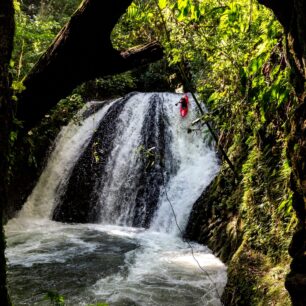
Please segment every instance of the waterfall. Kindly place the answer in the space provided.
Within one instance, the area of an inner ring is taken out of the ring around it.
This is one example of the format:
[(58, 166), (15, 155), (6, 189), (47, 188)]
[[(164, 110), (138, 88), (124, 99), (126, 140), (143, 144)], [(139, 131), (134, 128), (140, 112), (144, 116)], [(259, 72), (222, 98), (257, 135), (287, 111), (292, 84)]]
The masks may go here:
[[(179, 224), (184, 228), (193, 204), (218, 170), (218, 165), (214, 151), (208, 147), (202, 134), (187, 133), (187, 129), (195, 117), (181, 118), (178, 114), (176, 103), (180, 95), (166, 93), (162, 94), (144, 94), (138, 93), (109, 103), (97, 111), (92, 113), (81, 123), (71, 122), (58, 136), (55, 148), (37, 185), (21, 212), (20, 216), (44, 217), (49, 218), (51, 214), (56, 221), (112, 224), (128, 226), (150, 227), (155, 230), (173, 232), (177, 231), (169, 201), (174, 205)], [(91, 108), (98, 104), (92, 103)]]
[[(55, 142), (54, 149), (36, 186), (18, 216), (7, 224), (8, 244), (7, 256), (12, 267), (33, 268), (34, 264), (38, 265), (46, 264), (59, 265), (68, 261), (82, 262), (86, 256), (92, 257), (110, 252), (112, 258), (123, 258), (121, 264), (115, 261), (112, 272), (105, 272), (106, 266), (96, 267), (109, 260), (109, 256), (86, 269), (94, 271), (86, 281), (86, 298), (72, 288), (71, 280), (66, 279), (70, 287), (69, 301), (76, 305), (83, 305), (84, 301), (91, 302), (98, 297), (115, 305), (171, 305), (168, 286), (182, 290), (181, 301), (176, 305), (186, 305), (196, 297), (212, 305), (219, 305), (217, 290), (221, 293), (226, 281), (225, 267), (210, 252), (206, 247), (194, 244), (194, 251), (200, 264), (210, 272), (217, 284), (212, 285), (210, 277), (203, 282), (203, 276), (191, 256), (188, 245), (181, 240), (179, 228), (184, 229), (194, 203), (219, 170), (215, 152), (210, 147), (203, 131), (189, 133), (188, 130), (197, 113), (191, 97), (190, 110), (187, 118), (181, 118), (176, 103), (180, 98), (178, 94), (164, 93), (133, 93), (119, 99), (105, 102), (92, 102), (79, 112), (78, 118), (62, 129)], [(147, 302), (147, 293), (153, 296), (154, 303)], [(186, 290), (191, 287), (192, 297)], [(78, 272), (79, 264), (74, 269)], [(62, 265), (59, 270), (67, 267)]]
[(72, 169), (76, 162), (87, 145), (91, 137), (93, 132), (96, 128), (105, 114), (114, 102), (107, 105), (101, 109), (101, 103), (92, 102), (87, 105), (78, 113), (76, 117), (79, 121), (72, 120), (68, 126), (64, 127), (58, 136), (55, 142), (55, 147), (48, 160), (47, 165), (39, 179), (38, 183), (19, 214), (19, 219), (28, 218), (50, 218), (53, 210), (68, 181)]

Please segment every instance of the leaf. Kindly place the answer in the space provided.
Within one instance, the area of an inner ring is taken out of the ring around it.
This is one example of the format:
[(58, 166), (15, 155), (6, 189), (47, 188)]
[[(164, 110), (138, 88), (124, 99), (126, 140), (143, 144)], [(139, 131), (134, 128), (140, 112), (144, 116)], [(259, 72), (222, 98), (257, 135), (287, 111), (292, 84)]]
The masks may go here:
[(138, 12), (138, 8), (136, 4), (133, 2), (128, 8), (127, 13), (129, 18), (132, 18), (136, 16)]
[(188, 0), (178, 0), (178, 9), (181, 10), (182, 10), (188, 6), (189, 2)]
[(213, 92), (210, 96), (207, 101), (207, 103), (214, 103), (215, 101), (220, 99), (222, 95), (218, 92)]
[(163, 11), (164, 7), (165, 9), (167, 5), (167, 0), (159, 0), (158, 4), (159, 6)]
[(198, 5), (196, 6), (192, 5), (191, 10), (191, 17), (194, 21), (198, 21), (200, 19), (201, 13)]
[(250, 75), (254, 75), (261, 71), (263, 66), (264, 60), (266, 56), (265, 54), (262, 54), (256, 57), (257, 58), (252, 59), (249, 65), (249, 73)]
[(20, 7), (20, 2), (16, 0), (14, 0), (13, 3), (14, 8), (15, 12), (20, 12), (21, 8)]
[(279, 95), (277, 107), (281, 106), (282, 104), (288, 100), (289, 96), (289, 92), (290, 91), (286, 90), (284, 92)]
[(179, 0), (178, 3), (178, 9), (179, 13), (178, 17), (178, 21), (184, 21), (189, 14), (191, 10), (192, 6), (189, 0)]

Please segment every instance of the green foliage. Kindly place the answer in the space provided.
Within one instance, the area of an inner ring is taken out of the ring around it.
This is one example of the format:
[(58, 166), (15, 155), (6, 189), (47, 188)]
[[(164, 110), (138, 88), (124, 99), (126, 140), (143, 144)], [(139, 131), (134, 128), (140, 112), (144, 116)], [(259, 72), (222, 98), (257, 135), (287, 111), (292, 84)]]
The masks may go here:
[[(14, 92), (13, 99), (14, 103), (17, 102), (17, 95), (24, 89), (23, 80), (26, 75), (36, 63), (38, 59), (48, 47), (61, 28), (66, 22), (79, 3), (79, 0), (66, 0), (64, 6), (61, 0), (44, 1), (42, 0), (26, 0), (20, 1), (14, 0), (16, 28), (13, 57), (10, 64), (10, 67), (13, 79), (12, 88)], [(18, 139), (23, 124), (14, 118), (10, 136), (10, 147), (18, 145), (18, 149), (14, 148), (8, 157), (9, 165), (9, 180), (15, 174), (19, 172), (19, 168), (28, 166), (35, 171), (42, 161), (43, 149), (48, 147), (58, 133), (60, 126), (67, 124), (77, 111), (84, 103), (83, 97), (79, 92), (75, 92), (59, 103), (56, 108), (50, 111), (42, 121), (40, 127), (32, 130), (22, 139)], [(13, 105), (13, 109), (18, 106)]]
[(82, 84), (79, 89), (82, 93), (88, 99), (103, 99), (111, 97), (117, 97), (122, 96), (129, 92), (133, 91), (135, 88), (135, 80), (131, 72), (127, 72), (120, 74), (103, 78), (99, 78), (86, 83)]
[(11, 63), (13, 76), (15, 81), (22, 80), (31, 69), (40, 57), (46, 50), (53, 40), (61, 28), (68, 20), (70, 16), (80, 2), (79, 0), (66, 0), (64, 4), (61, 0), (47, 1), (20, 1), (14, 0), (16, 28), (14, 49), (13, 54), (13, 58)]
[[(52, 291), (48, 291), (44, 298), (44, 299), (49, 301), (51, 302), (53, 306), (65, 306), (65, 301), (64, 297), (59, 294), (56, 292)], [(86, 306), (108, 306), (108, 304), (106, 303), (99, 303), (101, 302), (94, 304), (89, 304)]]
[(38, 59), (47, 48), (59, 30), (60, 28), (60, 24), (54, 20), (46, 21), (41, 20), (38, 16), (28, 16), (21, 10), (16, 13), (16, 23), (15, 46), (13, 54), (12, 67), (12, 72), (15, 80), (21, 80), (30, 70), (34, 65)]
[(146, 148), (142, 145), (137, 148), (136, 153), (137, 154), (142, 158), (144, 159), (145, 163), (145, 169), (147, 170), (154, 166), (155, 162), (155, 161), (158, 156), (155, 151), (156, 147)]
[(48, 291), (45, 297), (45, 300), (49, 300), (52, 304), (54, 306), (65, 306), (65, 304), (64, 297), (60, 295), (56, 292), (50, 291)]
[(41, 19), (48, 20), (52, 19), (58, 21), (62, 26), (68, 21), (70, 17), (77, 8), (82, 2), (81, 0), (64, 0), (66, 1), (58, 0), (22, 0), (20, 7), (27, 15), (32, 16), (39, 16)]

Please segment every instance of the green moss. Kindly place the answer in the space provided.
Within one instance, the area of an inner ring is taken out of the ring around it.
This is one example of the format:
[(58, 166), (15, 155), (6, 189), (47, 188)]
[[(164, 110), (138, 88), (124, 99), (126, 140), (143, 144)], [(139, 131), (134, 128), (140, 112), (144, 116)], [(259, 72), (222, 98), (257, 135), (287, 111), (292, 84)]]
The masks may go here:
[(272, 305), (287, 306), (291, 305), (290, 299), (288, 293), (285, 289), (284, 284), (284, 278), (288, 271), (288, 265), (282, 264), (275, 266), (273, 265), (268, 257), (259, 252), (253, 251), (245, 239), (233, 257), (229, 265), (228, 270), (229, 278), (225, 293), (223, 296), (223, 301), (225, 305), (231, 305), (248, 306), (253, 305), (260, 306)]
[(259, 297), (260, 301), (259, 306), (272, 305), (278, 305), (287, 306), (292, 305), (287, 291), (284, 286), (284, 280), (289, 271), (289, 265), (284, 263), (284, 264), (273, 267), (270, 263), (270, 269), (267, 270), (265, 276), (261, 278), (258, 285), (261, 289), (262, 287), (265, 294)]

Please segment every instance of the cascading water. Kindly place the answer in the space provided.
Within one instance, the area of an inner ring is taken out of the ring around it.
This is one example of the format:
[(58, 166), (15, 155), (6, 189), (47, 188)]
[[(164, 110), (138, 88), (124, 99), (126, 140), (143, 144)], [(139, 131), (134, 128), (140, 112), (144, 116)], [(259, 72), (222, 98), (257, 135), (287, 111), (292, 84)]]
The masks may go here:
[[(218, 164), (214, 151), (209, 148), (202, 134), (186, 133), (195, 115), (191, 100), (191, 110), (187, 118), (182, 119), (175, 104), (181, 98), (175, 94), (145, 94), (137, 93), (118, 100), (105, 103), (93, 102), (80, 113), (81, 124), (71, 122), (59, 135), (47, 165), (36, 186), (17, 218), (10, 220), (6, 228), (8, 239), (7, 257), (9, 264), (9, 283), (15, 305), (44, 305), (46, 291), (56, 291), (64, 296), (68, 305), (84, 305), (88, 303), (105, 302), (111, 305), (221, 305), (219, 298), (226, 282), (226, 268), (205, 246), (192, 244), (195, 256), (205, 272), (200, 269), (192, 256), (188, 244), (181, 239), (178, 226), (184, 229), (193, 204), (218, 171)], [(176, 215), (176, 224), (172, 208)]]

